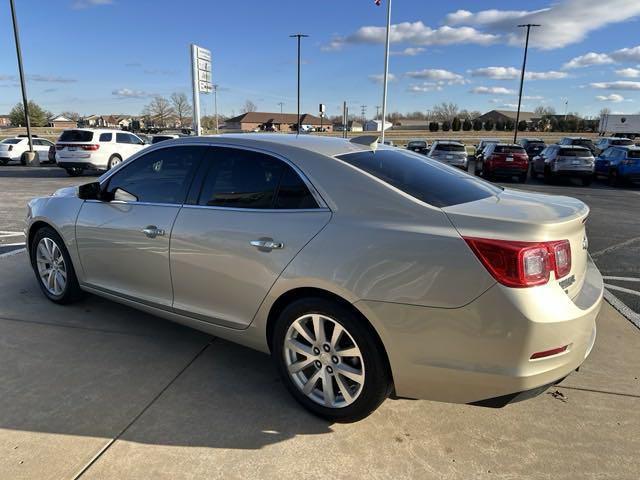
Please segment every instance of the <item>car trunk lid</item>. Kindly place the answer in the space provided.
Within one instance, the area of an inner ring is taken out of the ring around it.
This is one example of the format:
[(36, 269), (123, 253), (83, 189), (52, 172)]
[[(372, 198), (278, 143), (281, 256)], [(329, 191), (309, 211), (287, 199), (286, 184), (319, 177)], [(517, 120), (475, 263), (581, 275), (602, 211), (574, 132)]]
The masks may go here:
[(548, 195), (505, 189), (501, 194), (479, 200), (442, 208), (462, 237), (469, 237), (530, 242), (543, 242), (567, 239), (571, 246), (571, 271), (560, 279), (554, 279), (552, 274), (550, 281), (557, 281), (572, 299), (580, 290), (584, 281), (588, 257), (585, 225), (589, 210), (588, 206), (579, 200), (569, 197)]

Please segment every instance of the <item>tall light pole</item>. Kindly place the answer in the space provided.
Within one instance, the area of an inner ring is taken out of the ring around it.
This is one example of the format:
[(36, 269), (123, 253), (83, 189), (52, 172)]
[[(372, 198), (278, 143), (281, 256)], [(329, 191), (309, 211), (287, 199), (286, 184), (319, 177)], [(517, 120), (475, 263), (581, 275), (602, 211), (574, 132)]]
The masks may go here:
[(22, 59), (17, 20), (15, 9), (14, 0), (10, 0), (10, 5), (12, 16), (16, 50), (19, 72), (23, 101), (23, 105), (25, 117), (29, 148), (29, 152), (33, 152), (33, 148), (29, 112), (28, 103), (24, 73)]
[(218, 84), (213, 84), (212, 86), (214, 94), (214, 107), (215, 125), (215, 129), (217, 135), (219, 132), (218, 114), (217, 105), (217, 92)]
[(381, 142), (384, 143), (385, 135), (386, 109), (387, 94), (388, 72), (389, 48), (389, 41), (391, 22), (391, 6), (392, 0), (387, 0), (387, 25), (386, 30), (385, 51), (384, 66), (383, 89), (382, 112), (382, 117), (381, 121), (382, 125)]
[(518, 103), (514, 133), (514, 138), (513, 143), (517, 143), (517, 135), (518, 131), (519, 121), (520, 112), (524, 78), (526, 66), (527, 54), (528, 49), (529, 37), (531, 27), (539, 27), (539, 24), (522, 24), (517, 26), (520, 28), (526, 27), (526, 36), (523, 63), (521, 73), (520, 85), (519, 92)]
[(292, 38), (297, 38), (297, 132), (299, 135), (301, 126), (300, 123), (301, 119), (300, 112), (300, 78), (301, 52), (301, 38), (305, 38), (309, 36), (309, 35), (298, 33), (289, 36)]
[(282, 102), (278, 102), (278, 104), (280, 107), (280, 112), (282, 115), (283, 111), (283, 108), (284, 102), (280, 101)]

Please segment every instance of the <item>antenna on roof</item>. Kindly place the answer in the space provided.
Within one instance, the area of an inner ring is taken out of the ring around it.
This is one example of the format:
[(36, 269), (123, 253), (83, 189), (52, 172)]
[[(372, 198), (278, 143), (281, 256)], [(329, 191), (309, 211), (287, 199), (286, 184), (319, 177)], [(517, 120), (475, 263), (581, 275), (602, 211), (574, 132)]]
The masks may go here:
[(379, 140), (379, 135), (362, 135), (364, 136), (359, 136), (351, 138), (350, 141), (352, 143), (367, 146), (371, 148), (375, 152), (377, 148)]

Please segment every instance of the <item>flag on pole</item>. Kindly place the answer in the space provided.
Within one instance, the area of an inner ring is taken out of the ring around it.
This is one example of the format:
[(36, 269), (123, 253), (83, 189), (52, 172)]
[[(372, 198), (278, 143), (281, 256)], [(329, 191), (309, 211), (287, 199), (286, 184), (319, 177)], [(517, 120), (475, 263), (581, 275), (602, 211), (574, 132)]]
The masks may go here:
[(374, 2), (376, 6), (380, 6), (381, 4), (381, 0), (374, 0)]

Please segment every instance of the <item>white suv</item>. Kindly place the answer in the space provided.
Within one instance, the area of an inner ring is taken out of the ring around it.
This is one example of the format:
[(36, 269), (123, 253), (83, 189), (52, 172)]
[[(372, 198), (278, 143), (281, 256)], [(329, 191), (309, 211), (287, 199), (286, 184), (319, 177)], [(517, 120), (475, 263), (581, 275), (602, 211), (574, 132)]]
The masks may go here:
[[(26, 160), (22, 155), (29, 150), (29, 145), (28, 138), (20, 136), (21, 137), (6, 138), (0, 142), (0, 165), (6, 165), (11, 161), (19, 161), (21, 164), (26, 165)], [(32, 137), (33, 149), (35, 151), (40, 163), (48, 162), (48, 154), (49, 150), (54, 144), (48, 140), (36, 137)]]
[(63, 131), (56, 144), (56, 158), (58, 166), (65, 169), (70, 176), (78, 176), (85, 170), (91, 169), (96, 170), (109, 170), (147, 146), (138, 136), (128, 132), (109, 129), (73, 129)]

